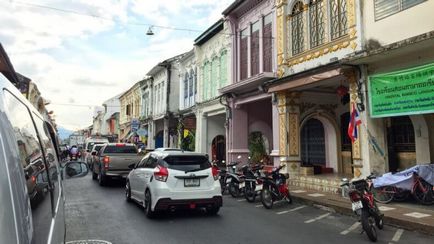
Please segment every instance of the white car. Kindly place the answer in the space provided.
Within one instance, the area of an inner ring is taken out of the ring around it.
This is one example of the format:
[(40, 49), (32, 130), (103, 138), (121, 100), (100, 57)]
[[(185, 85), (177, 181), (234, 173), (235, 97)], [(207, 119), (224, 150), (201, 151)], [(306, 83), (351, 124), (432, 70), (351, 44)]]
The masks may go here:
[(206, 154), (178, 151), (155, 151), (147, 154), (141, 161), (134, 165), (130, 165), (131, 171), (126, 179), (125, 196), (127, 201), (133, 200), (143, 205), (147, 217), (151, 218), (155, 216), (158, 211), (182, 209), (190, 209), (205, 208), (209, 214), (217, 214), (222, 204), (222, 198), (219, 180), (218, 170), (211, 165)]

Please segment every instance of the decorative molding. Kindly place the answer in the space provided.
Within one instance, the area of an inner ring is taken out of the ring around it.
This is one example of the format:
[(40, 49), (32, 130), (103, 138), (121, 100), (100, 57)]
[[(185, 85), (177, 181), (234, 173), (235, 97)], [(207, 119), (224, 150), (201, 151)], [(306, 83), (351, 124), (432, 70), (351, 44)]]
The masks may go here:
[(289, 152), (290, 156), (298, 156), (299, 154), (299, 136), (300, 132), (299, 127), (299, 113), (289, 113), (289, 134), (290, 138), (289, 145)]
[(287, 141), (286, 122), (286, 114), (284, 113), (280, 114), (279, 115), (279, 151), (281, 154), (282, 155), (287, 155)]

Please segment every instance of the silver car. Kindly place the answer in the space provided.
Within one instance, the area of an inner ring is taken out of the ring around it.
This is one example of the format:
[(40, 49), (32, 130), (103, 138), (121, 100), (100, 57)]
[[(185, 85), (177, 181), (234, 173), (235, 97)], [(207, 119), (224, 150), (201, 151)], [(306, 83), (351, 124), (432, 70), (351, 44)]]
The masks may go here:
[(84, 176), (88, 170), (86, 164), (82, 162), (68, 162), (64, 166), (59, 165), (59, 146), (54, 128), (24, 97), (6, 77), (12, 80), (15, 74), (0, 44), (0, 176), (0, 243), (30, 243), (34, 244), (47, 243), (65, 243), (65, 229), (64, 196), (62, 182), (63, 177), (71, 177)]

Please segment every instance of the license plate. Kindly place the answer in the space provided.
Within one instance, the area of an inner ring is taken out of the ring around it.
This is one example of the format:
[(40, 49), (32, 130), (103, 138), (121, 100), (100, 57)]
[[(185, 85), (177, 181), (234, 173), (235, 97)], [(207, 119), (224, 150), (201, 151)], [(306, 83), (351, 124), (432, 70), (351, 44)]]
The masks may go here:
[(245, 187), (245, 183), (243, 182), (239, 184), (239, 188), (244, 188)]
[(184, 186), (187, 187), (196, 187), (200, 186), (200, 179), (196, 179), (192, 178), (194, 179), (184, 179)]
[(354, 202), (352, 203), (352, 207), (353, 211), (359, 210), (359, 209), (363, 208), (362, 202), (360, 201), (356, 202)]
[(263, 186), (261, 183), (260, 185), (256, 185), (255, 190), (257, 191), (261, 191), (263, 187)]

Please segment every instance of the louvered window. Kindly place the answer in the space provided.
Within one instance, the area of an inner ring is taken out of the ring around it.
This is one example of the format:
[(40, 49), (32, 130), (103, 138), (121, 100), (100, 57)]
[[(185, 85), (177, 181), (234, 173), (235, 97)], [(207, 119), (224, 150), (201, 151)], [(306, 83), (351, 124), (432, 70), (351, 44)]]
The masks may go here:
[(295, 55), (300, 53), (303, 52), (304, 41), (303, 32), (303, 3), (301, 2), (297, 2), (294, 6), (292, 10), (291, 17), (292, 40), (292, 54)]
[(219, 89), (227, 84), (227, 54), (225, 50), (221, 55), (220, 60), (220, 82)]
[(248, 56), (247, 58), (248, 52), (248, 41), (247, 30), (243, 30), (242, 32), (241, 30), (240, 47), (240, 80), (243, 80), (247, 78), (248, 66)]
[(323, 0), (315, 0), (311, 2), (309, 10), (310, 28), (310, 45), (312, 48), (320, 45), (323, 44), (324, 40), (324, 7)]
[(426, 1), (427, 0), (374, 0), (375, 18), (377, 20), (379, 20), (409, 8)]
[(187, 98), (188, 96), (188, 73), (186, 73), (184, 79), (184, 98)]
[(252, 24), (251, 29), (251, 40), (250, 38), (251, 44), (250, 50), (251, 54), (251, 76), (255, 75), (259, 73), (259, 35), (260, 23), (258, 20), (256, 23)]
[(194, 75), (193, 70), (190, 70), (189, 79), (189, 96), (193, 96), (193, 91), (194, 93), (193, 87), (194, 81), (193, 83)]
[(273, 15), (269, 14), (268, 15), (264, 17), (263, 36), (263, 66), (264, 72), (272, 72), (272, 59), (273, 55), (272, 50), (272, 21), (272, 16)]
[(334, 39), (341, 37), (347, 34), (347, 7), (346, 0), (332, 0), (330, 1), (331, 9), (331, 38)]

